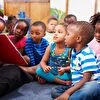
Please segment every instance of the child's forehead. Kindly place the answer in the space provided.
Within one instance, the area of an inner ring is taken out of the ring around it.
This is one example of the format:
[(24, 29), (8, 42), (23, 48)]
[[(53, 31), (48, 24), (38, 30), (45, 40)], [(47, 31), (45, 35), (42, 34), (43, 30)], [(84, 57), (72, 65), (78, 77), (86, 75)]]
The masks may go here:
[(48, 24), (51, 23), (57, 23), (57, 20), (51, 19), (48, 23)]
[(57, 28), (62, 28), (60, 29), (64, 28), (65, 29), (64, 25), (58, 24), (59, 25), (55, 26), (55, 30)]
[(33, 26), (32, 24), (31, 29), (32, 30), (40, 30), (44, 31), (43, 27), (39, 25), (40, 26), (36, 25), (38, 26)]
[(27, 26), (25, 22), (19, 22), (15, 25), (19, 28), (23, 28)]

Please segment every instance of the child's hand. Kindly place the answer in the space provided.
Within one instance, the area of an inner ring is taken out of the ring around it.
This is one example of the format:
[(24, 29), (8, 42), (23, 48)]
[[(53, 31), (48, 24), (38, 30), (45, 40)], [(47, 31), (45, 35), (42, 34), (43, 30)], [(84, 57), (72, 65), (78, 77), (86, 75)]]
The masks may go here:
[(72, 81), (65, 81), (65, 84), (63, 85), (71, 85), (72, 83)]
[(69, 96), (65, 91), (64, 93), (55, 99), (53, 100), (68, 100)]
[(44, 72), (48, 73), (51, 69), (51, 67), (49, 66), (45, 66), (47, 67), (43, 68)]
[(58, 71), (59, 75), (63, 75), (65, 71), (65, 68), (61, 67), (58, 67)]
[(30, 59), (27, 55), (22, 56), (24, 57), (24, 58), (27, 62), (29, 65)]

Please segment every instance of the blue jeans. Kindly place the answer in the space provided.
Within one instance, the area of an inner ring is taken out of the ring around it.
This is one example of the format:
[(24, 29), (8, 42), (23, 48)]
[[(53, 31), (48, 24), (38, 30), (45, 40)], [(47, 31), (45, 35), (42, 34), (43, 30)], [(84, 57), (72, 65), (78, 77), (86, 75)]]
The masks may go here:
[[(83, 87), (76, 91), (70, 96), (68, 100), (100, 100), (100, 83), (98, 83), (94, 81), (90, 81), (90, 82), (85, 83)], [(57, 87), (53, 89), (52, 88), (51, 94), (52, 98), (56, 98), (66, 91), (68, 89), (72, 87), (70, 86), (59, 86), (61, 87)]]

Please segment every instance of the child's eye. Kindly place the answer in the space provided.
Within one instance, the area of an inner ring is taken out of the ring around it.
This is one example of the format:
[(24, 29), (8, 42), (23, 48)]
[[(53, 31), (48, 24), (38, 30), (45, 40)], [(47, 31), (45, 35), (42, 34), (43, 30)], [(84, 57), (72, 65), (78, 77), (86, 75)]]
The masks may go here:
[(95, 30), (95, 33), (99, 33), (100, 35), (100, 32)]
[(58, 31), (58, 33), (64, 33), (62, 31)]
[(35, 33), (30, 31), (30, 34), (34, 34)]
[(36, 35), (40, 35), (41, 33), (40, 32), (36, 32)]

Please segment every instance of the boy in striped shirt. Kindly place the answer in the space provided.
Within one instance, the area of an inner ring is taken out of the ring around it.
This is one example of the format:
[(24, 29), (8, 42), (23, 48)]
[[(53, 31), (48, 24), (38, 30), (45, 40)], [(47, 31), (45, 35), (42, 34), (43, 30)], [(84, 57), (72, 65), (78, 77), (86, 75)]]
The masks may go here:
[(30, 32), (30, 36), (28, 39), (27, 37), (25, 49), (26, 54), (30, 59), (30, 61), (29, 66), (31, 67), (25, 67), (21, 66), (22, 69), (31, 74), (35, 74), (35, 72), (37, 68), (38, 67), (41, 60), (45, 52), (46, 48), (48, 45), (49, 44), (47, 40), (43, 38), (45, 34), (46, 29), (46, 25), (41, 21), (36, 21), (31, 25)]
[(69, 25), (68, 24), (67, 30), (67, 34), (65, 38), (65, 43), (68, 47), (72, 48), (71, 62), (70, 64), (72, 76), (72, 85), (70, 86), (65, 86), (57, 87), (54, 89), (53, 89), (51, 93), (52, 97), (53, 98), (57, 98), (53, 100), (100, 100), (100, 66), (98, 65), (98, 61), (95, 52), (86, 45), (92, 40), (94, 36), (94, 32), (93, 28), (88, 22), (82, 21), (78, 21)]

